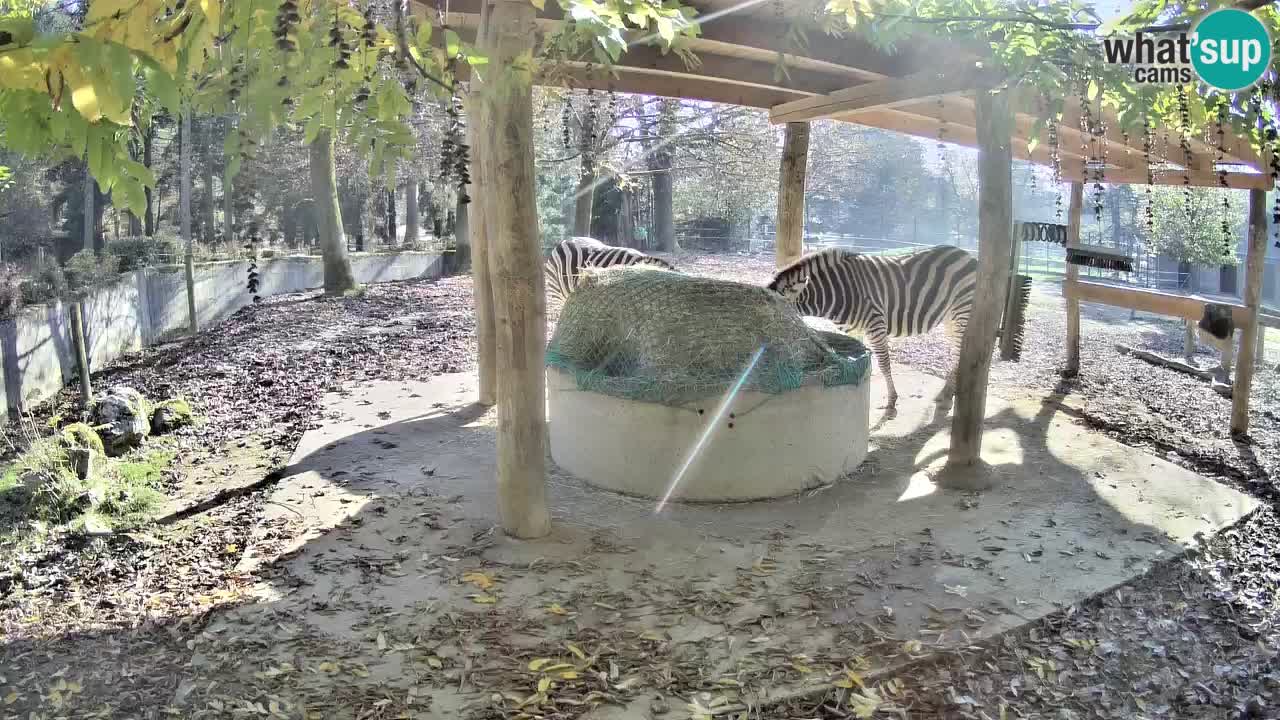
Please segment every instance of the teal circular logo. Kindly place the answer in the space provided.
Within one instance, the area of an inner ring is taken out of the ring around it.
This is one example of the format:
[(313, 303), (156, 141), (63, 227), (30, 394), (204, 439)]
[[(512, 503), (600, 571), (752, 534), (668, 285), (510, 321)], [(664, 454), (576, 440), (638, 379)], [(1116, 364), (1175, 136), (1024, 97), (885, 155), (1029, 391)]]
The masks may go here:
[(1272, 53), (1271, 40), (1266, 28), (1258, 18), (1243, 10), (1224, 8), (1209, 13), (1202, 17), (1194, 27), (1190, 38), (1192, 64), (1202, 80), (1209, 85), (1222, 91), (1236, 91), (1249, 88), (1259, 81), (1271, 62)]

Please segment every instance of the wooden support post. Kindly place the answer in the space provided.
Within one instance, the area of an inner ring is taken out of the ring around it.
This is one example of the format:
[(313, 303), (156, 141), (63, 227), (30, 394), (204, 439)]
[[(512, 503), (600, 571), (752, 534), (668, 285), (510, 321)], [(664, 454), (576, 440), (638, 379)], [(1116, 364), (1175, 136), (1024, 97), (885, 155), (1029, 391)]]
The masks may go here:
[(1249, 190), (1248, 245), (1245, 276), (1244, 301), (1248, 315), (1246, 323), (1242, 326), (1241, 349), (1233, 387), (1233, 403), (1231, 421), (1231, 433), (1240, 435), (1247, 434), (1249, 426), (1249, 404), (1255, 365), (1255, 349), (1260, 328), (1258, 320), (1267, 240), (1266, 190)]
[(1008, 287), (1001, 317), (998, 321), (998, 327), (1002, 328), (999, 340), (1001, 361), (1012, 361), (1014, 357), (1016, 336), (1009, 324), (1014, 314), (1014, 309), (1019, 301), (1019, 294), (1015, 288), (1015, 282), (1019, 269), (1019, 261), (1022, 248), (1021, 239), (1018, 233), (1013, 233), (1012, 240), (1009, 265), (1005, 282)]
[(538, 538), (551, 532), (545, 484), (546, 420), (545, 373), (546, 322), (543, 265), (537, 214), (532, 129), (532, 51), (536, 33), (535, 6), (525, 0), (497, 0), (492, 6), (483, 50), (492, 71), (479, 99), (484, 106), (479, 133), (485, 136), (480, 161), (484, 167), (485, 211), (497, 325), (497, 372), (498, 422), (497, 457), (499, 515), (504, 531), (517, 538)]
[(1266, 327), (1259, 327), (1257, 335), (1255, 365), (1265, 367), (1266, 357), (1265, 347), (1266, 335)]
[[(1067, 262), (1064, 288), (1068, 291), (1063, 294), (1067, 296), (1066, 305), (1066, 327), (1067, 331), (1066, 346), (1067, 357), (1063, 375), (1067, 377), (1075, 377), (1079, 374), (1080, 354), (1080, 302), (1070, 295), (1071, 286), (1079, 280), (1079, 267)], [(1081, 219), (1083, 205), (1083, 182), (1071, 182), (1069, 199), (1066, 247), (1075, 247), (1080, 243)]]
[(805, 192), (810, 131), (810, 125), (806, 122), (791, 122), (786, 125), (784, 145), (779, 175), (778, 209), (776, 228), (776, 261), (779, 268), (797, 260), (803, 255), (803, 246), (805, 218)]
[(988, 378), (1001, 310), (1004, 305), (1007, 284), (1003, 281), (1010, 267), (1013, 229), (1012, 204), (1012, 116), (1007, 92), (995, 93), (980, 89), (976, 101), (979, 156), (979, 273), (971, 314), (963, 339), (957, 371), (957, 383), (948, 468), (937, 480), (946, 488), (976, 489), (990, 485), (989, 475), (979, 469)]
[(85, 325), (82, 299), (76, 298), (70, 301), (70, 317), (73, 343), (76, 354), (76, 361), (81, 393), (82, 407), (87, 410), (92, 400), (91, 373), (88, 356)]
[[(493, 236), (489, 231), (486, 210), (489, 203), (483, 158), (488, 152), (485, 133), (478, 131), (484, 123), (485, 105), (477, 99), (485, 90), (479, 73), (473, 73), (467, 99), (469, 143), (472, 149), (472, 166), (470, 194), (472, 202), (467, 226), (469, 237), (473, 283), (473, 293), (476, 315), (478, 383), (478, 404), (490, 406), (497, 404), (497, 347), (494, 291), (490, 258)], [(484, 44), (489, 33), (488, 1), (481, 6), (481, 18), (477, 43)]]
[(1189, 318), (1184, 318), (1184, 335), (1183, 354), (1184, 360), (1190, 362), (1193, 358), (1197, 349), (1196, 338), (1197, 326), (1196, 322)]

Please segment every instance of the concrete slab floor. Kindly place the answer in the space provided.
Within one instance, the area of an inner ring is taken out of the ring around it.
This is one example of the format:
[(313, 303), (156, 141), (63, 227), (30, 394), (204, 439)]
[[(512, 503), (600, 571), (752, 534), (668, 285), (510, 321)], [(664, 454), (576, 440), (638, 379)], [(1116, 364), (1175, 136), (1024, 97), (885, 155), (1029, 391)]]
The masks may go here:
[[(807, 684), (827, 682), (845, 668), (871, 673), (943, 648), (964, 647), (1123, 583), (1208, 533), (1232, 523), (1256, 508), (1250, 498), (1076, 425), (1053, 404), (989, 397), (984, 457), (994, 487), (979, 494), (940, 490), (930, 480), (945, 460), (949, 421), (933, 422), (933, 400), (942, 380), (898, 367), (899, 413), (883, 419), (884, 383), (874, 378), (871, 452), (855, 474), (833, 485), (787, 499), (732, 505), (674, 505), (655, 516), (654, 503), (597, 490), (554, 470), (548, 482), (556, 531), (547, 539), (527, 543), (509, 539), (496, 527), (495, 414), (472, 405), (474, 378), (455, 374), (420, 383), (376, 383), (327, 398), (321, 425), (304, 436), (284, 480), (274, 490), (242, 566), (248, 571), (277, 560), (258, 589), (259, 601), (220, 620), (247, 624), (285, 613), (366, 649), (373, 681), (430, 688), (431, 704), (420, 717), (465, 717), (465, 707), (579, 702), (612, 699), (587, 717), (646, 717), (665, 706), (679, 710), (692, 700), (727, 707)], [(539, 679), (553, 680), (539, 697)]]

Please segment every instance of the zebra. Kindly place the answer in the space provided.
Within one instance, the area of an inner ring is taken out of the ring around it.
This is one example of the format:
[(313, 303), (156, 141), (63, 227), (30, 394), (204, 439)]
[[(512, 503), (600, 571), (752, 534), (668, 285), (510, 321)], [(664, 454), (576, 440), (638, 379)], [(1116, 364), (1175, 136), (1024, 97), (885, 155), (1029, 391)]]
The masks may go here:
[[(958, 358), (960, 343), (969, 319), (976, 284), (978, 263), (968, 252), (953, 246), (938, 246), (900, 256), (873, 256), (840, 249), (826, 249), (802, 258), (779, 270), (767, 288), (795, 303), (802, 315), (825, 317), (838, 325), (843, 332), (864, 332), (886, 381), (888, 392), (887, 411), (895, 410), (898, 395), (891, 376), (888, 338), (924, 334), (945, 321), (947, 333)], [(937, 400), (949, 403), (955, 391), (956, 370), (954, 366)]]
[(617, 266), (648, 265), (670, 270), (676, 269), (669, 261), (650, 256), (633, 249), (610, 246), (588, 237), (572, 237), (556, 245), (549, 254), (544, 264), (544, 269), (548, 297), (564, 301), (577, 286), (582, 271), (589, 268), (604, 268)]

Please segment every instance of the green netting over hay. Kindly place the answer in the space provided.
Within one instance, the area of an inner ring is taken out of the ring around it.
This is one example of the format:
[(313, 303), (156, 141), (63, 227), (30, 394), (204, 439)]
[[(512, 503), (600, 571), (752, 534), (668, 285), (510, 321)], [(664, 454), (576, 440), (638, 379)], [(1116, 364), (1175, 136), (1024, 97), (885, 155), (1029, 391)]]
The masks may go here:
[(579, 388), (630, 399), (676, 405), (723, 393), (736, 383), (758, 350), (765, 348), (744, 384), (743, 389), (778, 394), (809, 385), (858, 385), (868, 378), (871, 357), (860, 341), (838, 334), (821, 332), (809, 327), (790, 304), (764, 288), (643, 267), (589, 271), (566, 301), (547, 352), (546, 365), (573, 374)]

